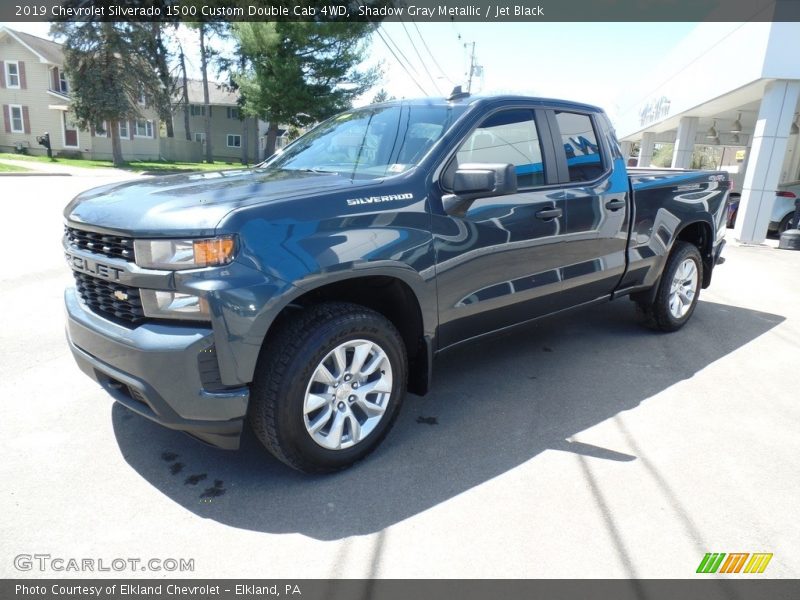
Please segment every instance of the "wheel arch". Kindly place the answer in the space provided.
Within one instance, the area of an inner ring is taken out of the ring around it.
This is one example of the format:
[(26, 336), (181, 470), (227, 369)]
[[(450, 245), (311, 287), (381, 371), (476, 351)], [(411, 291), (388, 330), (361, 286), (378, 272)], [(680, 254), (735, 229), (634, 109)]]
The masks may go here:
[[(335, 274), (324, 279), (317, 279), (314, 284), (295, 287), (292, 296), (285, 299), (280, 308), (273, 312), (274, 317), (269, 323), (261, 322), (260, 332), (262, 349), (283, 323), (297, 312), (311, 306), (326, 302), (348, 302), (370, 308), (387, 318), (398, 330), (405, 344), (409, 362), (408, 390), (419, 395), (427, 394), (430, 384), (433, 354), (433, 334), (436, 326), (435, 295), (432, 297), (420, 275), (405, 269), (380, 268)], [(252, 365), (254, 373), (256, 363)]]
[(713, 228), (711, 224), (704, 220), (697, 220), (682, 226), (675, 234), (667, 256), (671, 253), (674, 248), (676, 241), (683, 241), (695, 245), (700, 252), (703, 263), (703, 272), (702, 289), (709, 287), (714, 264), (713, 247)]

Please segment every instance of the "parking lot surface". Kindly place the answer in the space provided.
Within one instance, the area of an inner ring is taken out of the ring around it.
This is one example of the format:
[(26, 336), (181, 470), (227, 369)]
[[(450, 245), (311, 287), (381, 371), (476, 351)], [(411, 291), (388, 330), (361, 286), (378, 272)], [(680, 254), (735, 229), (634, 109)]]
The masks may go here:
[[(61, 254), (62, 208), (75, 193), (109, 179), (29, 176), (1, 179), (7, 249), (0, 271), (0, 337), (4, 351), (0, 371), (3, 412), (0, 422), (0, 476), (6, 488), (0, 499), (0, 577), (156, 576), (294, 578), (365, 577), (436, 578), (599, 577), (691, 578), (706, 552), (771, 552), (774, 556), (763, 576), (800, 577), (800, 435), (800, 253), (731, 243), (709, 289), (704, 290), (692, 322), (675, 334), (655, 334), (636, 323), (632, 302), (623, 300), (560, 316), (447, 353), (437, 360), (432, 393), (425, 397), (409, 396), (393, 431), (375, 454), (354, 468), (334, 476), (312, 477), (297, 474), (269, 457), (249, 434), (238, 452), (216, 450), (153, 424), (117, 405), (75, 366), (64, 338), (62, 290), (72, 280)], [(194, 559), (192, 572), (21, 572), (14, 567), (14, 556), (37, 553), (66, 558)]]

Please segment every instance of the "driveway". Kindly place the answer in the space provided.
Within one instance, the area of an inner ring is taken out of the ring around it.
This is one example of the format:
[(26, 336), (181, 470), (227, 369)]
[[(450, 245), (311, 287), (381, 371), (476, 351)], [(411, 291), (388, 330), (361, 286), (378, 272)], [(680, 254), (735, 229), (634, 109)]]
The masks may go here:
[[(19, 177), (2, 179), (9, 252), (0, 270), (0, 335), (5, 353), (0, 369), (0, 395), (5, 403), (0, 426), (0, 476), (7, 486), (0, 509), (0, 577), (43, 575), (14, 570), (13, 557), (22, 553), (110, 560), (119, 557), (195, 559), (195, 570), (180, 576), (284, 578), (375, 577), (417, 578), (588, 577), (692, 578), (705, 552), (773, 552), (765, 577), (800, 577), (800, 526), (796, 504), (800, 495), (800, 408), (797, 379), (800, 345), (800, 252), (730, 245), (689, 326), (674, 334), (655, 334), (636, 324), (632, 303), (624, 300), (559, 317), (446, 354), (437, 361), (433, 391), (424, 398), (409, 396), (393, 431), (375, 454), (351, 470), (329, 477), (309, 477), (292, 472), (265, 454), (250, 435), (239, 452), (218, 451), (151, 423), (116, 405), (75, 367), (64, 340), (61, 292), (71, 279), (60, 252), (61, 209), (77, 190), (108, 179)], [(44, 575), (78, 577), (84, 574), (46, 571)], [(153, 576), (128, 570), (108, 576)]]

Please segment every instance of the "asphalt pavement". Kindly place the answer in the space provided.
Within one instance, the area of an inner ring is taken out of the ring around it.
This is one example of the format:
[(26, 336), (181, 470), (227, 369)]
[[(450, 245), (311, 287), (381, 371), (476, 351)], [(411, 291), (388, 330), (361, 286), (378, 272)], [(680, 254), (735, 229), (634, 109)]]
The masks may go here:
[[(155, 576), (293, 578), (366, 577), (435, 578), (600, 577), (691, 578), (706, 552), (773, 552), (765, 577), (800, 577), (800, 401), (800, 252), (730, 243), (710, 289), (704, 290), (692, 322), (675, 334), (658, 334), (640, 327), (627, 299), (567, 314), (445, 354), (437, 360), (433, 389), (427, 397), (409, 396), (393, 431), (375, 454), (354, 468), (334, 476), (310, 477), (295, 473), (268, 456), (250, 434), (236, 453), (217, 450), (155, 425), (117, 405), (75, 366), (65, 343), (61, 290), (72, 281), (60, 249), (63, 207), (78, 190), (110, 181), (108, 177), (24, 177), (0, 178), (6, 252), (0, 268), (0, 338), (4, 350), (0, 370), (0, 481), (0, 577)], [(14, 557), (45, 553), (56, 559), (193, 559), (195, 569), (187, 572), (143, 571), (139, 568), (105, 572), (19, 571)]]

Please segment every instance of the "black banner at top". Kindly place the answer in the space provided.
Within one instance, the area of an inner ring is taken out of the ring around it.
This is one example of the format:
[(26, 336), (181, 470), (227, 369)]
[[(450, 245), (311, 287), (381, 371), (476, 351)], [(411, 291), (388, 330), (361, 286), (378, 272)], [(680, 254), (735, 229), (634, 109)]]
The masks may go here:
[(784, 21), (800, 22), (800, 0), (466, 0), (161, 0), (1, 0), (0, 5), (0, 22), (69, 20), (80, 21), (161, 21), (167, 22), (230, 21), (353, 21), (476, 22), (630, 22), (704, 21), (727, 22), (752, 21), (771, 22)]

